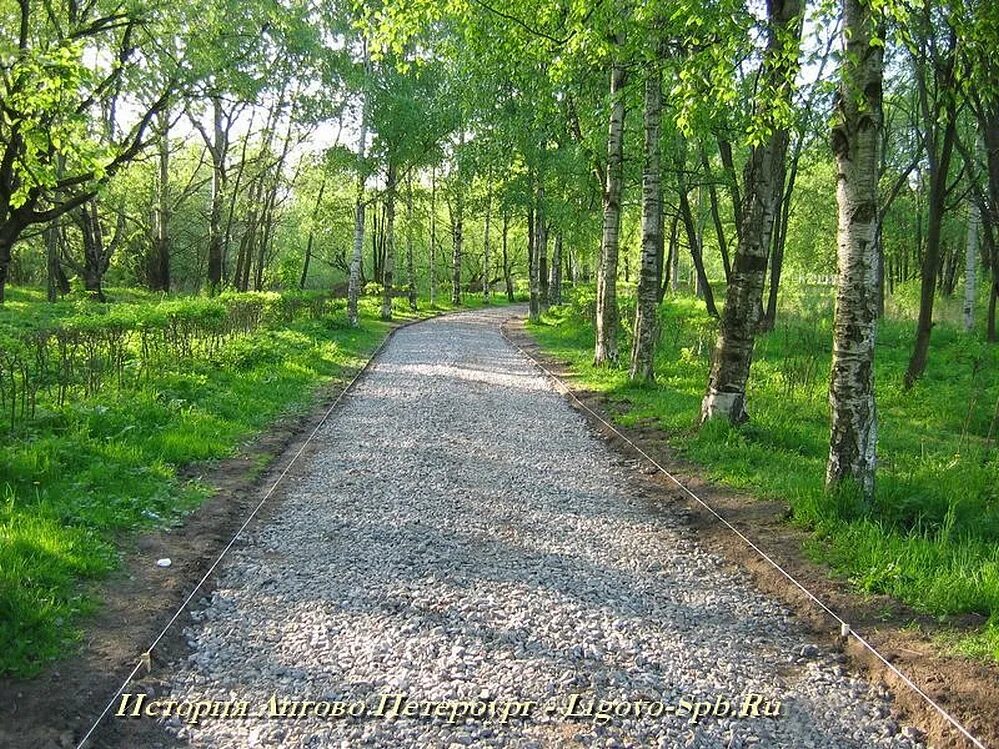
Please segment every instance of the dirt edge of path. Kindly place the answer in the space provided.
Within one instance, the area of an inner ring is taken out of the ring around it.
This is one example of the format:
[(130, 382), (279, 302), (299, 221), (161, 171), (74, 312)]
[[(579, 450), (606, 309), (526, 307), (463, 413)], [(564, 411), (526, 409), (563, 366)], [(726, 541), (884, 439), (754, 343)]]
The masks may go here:
[[(761, 500), (703, 480), (701, 469), (678, 457), (669, 445), (669, 433), (653, 426), (614, 427), (670, 471), (846, 621), (892, 663), (988, 747), (999, 746), (999, 666), (943, 653), (932, 637), (946, 626), (933, 617), (922, 616), (890, 597), (857, 594), (845, 580), (837, 578), (831, 570), (809, 559), (802, 548), (809, 532), (787, 523), (789, 508), (785, 503)], [(601, 434), (633, 472), (653, 507), (666, 503), (683, 503), (690, 512), (690, 522), (701, 541), (737, 574), (748, 575), (758, 588), (781, 601), (792, 610), (818, 644), (845, 651), (850, 666), (873, 684), (889, 688), (898, 720), (921, 729), (929, 745), (943, 749), (975, 749), (973, 745), (885, 665), (850, 637), (844, 646), (837, 623), (733, 533), (680, 490), (625, 442), (566, 396), (568, 402)], [(503, 326), (503, 333), (572, 388), (574, 396), (607, 421), (614, 422), (614, 406), (604, 395), (578, 388), (571, 365), (546, 354), (526, 329), (524, 318), (510, 318)]]
[[(101, 604), (97, 612), (81, 621), (83, 637), (72, 655), (46, 666), (40, 674), (26, 679), (0, 679), (0, 703), (6, 710), (0, 726), (0, 746), (27, 749), (63, 749), (76, 746), (155, 637), (209, 569), (223, 549), (336, 402), (356, 378), (360, 379), (397, 330), (444, 315), (449, 311), (394, 325), (361, 368), (347, 370), (317, 390), (312, 404), (302, 412), (282, 416), (265, 431), (247, 440), (234, 457), (179, 468), (178, 482), (196, 481), (213, 489), (212, 495), (184, 518), (180, 525), (147, 533), (131, 533), (120, 541), (121, 562), (116, 570), (84, 589)], [(138, 673), (125, 692), (157, 694), (157, 664), (168, 663), (188, 651), (183, 631), (189, 620), (182, 614), (152, 654), (152, 673)], [(124, 746), (144, 749), (154, 735), (140, 727), (153, 721), (115, 721), (108, 717), (90, 739), (88, 747)], [(279, 491), (260, 508), (252, 523), (264, 522), (280, 508), (284, 499)], [(193, 601), (211, 595), (214, 583), (209, 577)], [(287, 477), (292, 478), (310, 455), (310, 445)], [(160, 558), (171, 558), (172, 565), (164, 569), (155, 565)], [(159, 731), (157, 745), (169, 738)]]

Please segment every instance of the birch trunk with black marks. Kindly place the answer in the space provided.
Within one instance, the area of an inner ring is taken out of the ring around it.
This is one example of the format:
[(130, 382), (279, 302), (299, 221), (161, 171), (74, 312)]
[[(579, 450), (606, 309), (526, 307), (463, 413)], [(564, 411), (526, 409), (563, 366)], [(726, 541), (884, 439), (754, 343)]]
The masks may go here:
[(549, 303), (555, 305), (560, 305), (562, 301), (563, 254), (563, 235), (560, 230), (556, 235), (553, 247), (552, 261), (549, 285)]
[(532, 206), (528, 211), (527, 221), (528, 237), (529, 302), (529, 320), (533, 323), (540, 322), (541, 311), (540, 298), (540, 279), (537, 246), (537, 221), (535, 208)]
[(827, 488), (834, 489), (846, 483), (856, 485), (869, 502), (873, 496), (876, 461), (877, 425), (874, 384), (875, 337), (878, 312), (877, 245), (879, 153), (881, 147), (883, 47), (876, 37), (877, 26), (869, 0), (844, 0), (844, 35), (846, 48), (831, 140), (837, 167), (837, 198), (838, 210), (837, 255), (838, 273), (833, 335), (833, 355), (830, 382), (831, 427), (830, 448), (826, 476)]
[(505, 288), (508, 301), (511, 302), (515, 301), (515, 295), (511, 269), (508, 250), (509, 214), (504, 210), (503, 214), (502, 233), (501, 239), (502, 243), (502, 250), (503, 268)]
[(384, 321), (390, 321), (392, 317), (392, 302), (394, 290), (395, 256), (395, 207), (397, 175), (397, 167), (394, 160), (390, 159), (387, 167), (385, 209), (385, 216), (383, 232), (384, 240), (384, 261), (382, 277), (382, 299), (380, 313), (380, 318)]
[(490, 242), (492, 195), (491, 188), (492, 184), (491, 173), (487, 178), (487, 191), (484, 224), (483, 251), (483, 295), (486, 305), (490, 302), (491, 285), (490, 281), (491, 249)]
[(963, 314), (964, 330), (969, 333), (974, 327), (975, 315), (974, 317), (977, 287), (978, 245), (978, 235), (980, 220), (979, 210), (977, 205), (972, 199), (969, 203), (965, 258), (964, 297)]
[(454, 213), (452, 217), (452, 265), (451, 272), (452, 280), (451, 303), (456, 306), (461, 305), (461, 265), (463, 253), (463, 227), (464, 195), (463, 173), (460, 166), (461, 151), (463, 150), (465, 139), (464, 130), (461, 130), (459, 135), (458, 150), (455, 155), (458, 165), (456, 177), (456, 187), (454, 203)]
[(543, 182), (539, 182), (536, 199), (537, 205), (535, 216), (536, 227), (534, 232), (538, 282), (538, 300), (541, 313), (547, 312), (549, 305), (549, 272), (547, 252), (548, 240), (548, 230), (545, 217), (544, 204), (544, 189)]
[(436, 202), (437, 190), (436, 165), (432, 165), (431, 170), (430, 222), (429, 272), (429, 301), (431, 308), (435, 305), (437, 286), (437, 218), (436, 214), (437, 208)]
[[(702, 421), (723, 417), (735, 425), (748, 420), (745, 398), (758, 326), (762, 318), (762, 298), (777, 205), (784, 189), (785, 163), (789, 139), (787, 126), (775, 125), (769, 128), (769, 135), (751, 148), (744, 174), (745, 192), (741, 209), (741, 223), (718, 339), (714, 353), (707, 391), (702, 403)], [(775, 98), (790, 104), (793, 82), (797, 72), (803, 14), (802, 0), (769, 0), (768, 5), (769, 37), (761, 71), (756, 111), (760, 113), (773, 106)]]
[(607, 144), (607, 164), (603, 195), (603, 220), (600, 259), (597, 281), (596, 317), (595, 325), (596, 333), (594, 364), (600, 366), (616, 362), (618, 358), (617, 328), (618, 324), (617, 291), (617, 275), (623, 170), (623, 145), (625, 112), (624, 89), (626, 78), (625, 67), (616, 61), (612, 66), (610, 81), (611, 106)]
[(413, 224), (413, 200), (412, 169), (410, 169), (407, 176), (406, 211), (406, 245), (407, 279), (408, 302), (411, 311), (417, 311), (417, 290), (414, 255)]
[(660, 163), (660, 125), (662, 102), (661, 80), (659, 70), (654, 67), (649, 73), (645, 82), (644, 107), (644, 166), (642, 180), (642, 249), (629, 376), (632, 381), (654, 382), (654, 359), (658, 330), (658, 309), (663, 239), (663, 226)]
[[(348, 295), (347, 314), (349, 326), (355, 327), (359, 326), (358, 305), (361, 288), (361, 272), (365, 226), (366, 151), (368, 106), (367, 96), (362, 93), (361, 116), (357, 157), (357, 167), (358, 171), (355, 200), (354, 233), (348, 285)], [(364, 47), (364, 64), (366, 70), (369, 65), (368, 46)]]

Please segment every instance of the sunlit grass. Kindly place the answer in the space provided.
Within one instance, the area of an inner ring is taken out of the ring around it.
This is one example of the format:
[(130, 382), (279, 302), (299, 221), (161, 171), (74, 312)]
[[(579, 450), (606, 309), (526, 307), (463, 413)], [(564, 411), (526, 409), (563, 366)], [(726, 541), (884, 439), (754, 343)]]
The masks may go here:
[[(669, 298), (661, 310), (662, 334), (656, 360), (657, 383), (650, 387), (629, 385), (624, 367), (599, 369), (592, 366), (591, 290), (579, 289), (572, 304), (553, 309), (531, 332), (547, 352), (572, 363), (581, 387), (602, 392), (626, 411), (615, 417), (623, 424), (651, 422), (668, 432), (673, 448), (700, 466), (710, 478), (761, 497), (788, 501), (796, 522), (814, 531), (807, 551), (848, 577), (860, 590), (890, 594), (927, 613), (942, 615), (974, 612), (991, 619), (990, 632), (969, 640), (966, 647), (995, 651), (999, 619), (999, 426), (994, 421), (999, 390), (999, 349), (944, 323), (935, 328), (927, 376), (910, 392), (900, 386), (910, 350), (912, 322), (887, 319), (880, 324), (876, 368), (880, 432), (878, 484), (873, 510), (863, 515), (846, 499), (827, 496), (823, 483), (828, 447), (829, 417), (827, 387), (831, 356), (831, 331), (826, 314), (785, 310), (775, 331), (759, 338), (747, 401), (752, 420), (739, 430), (718, 422), (699, 428), (699, 409), (707, 378), (715, 329), (697, 298)], [(623, 352), (628, 352), (628, 333), (624, 330)]]
[[(101, 577), (118, 564), (118, 545), (123, 533), (173, 524), (208, 495), (208, 488), (178, 480), (178, 468), (194, 461), (222, 459), (235, 453), (240, 445), (283, 415), (299, 413), (311, 405), (315, 388), (362, 366), (392, 326), (378, 320), (378, 299), (364, 298), (361, 305), (362, 323), (357, 329), (347, 326), (342, 310), (321, 320), (304, 320), (277, 328), (262, 328), (251, 336), (228, 343), (217, 361), (195, 360), (156, 373), (141, 389), (70, 402), (61, 408), (42, 401), (38, 418), (0, 437), (0, 674), (27, 676), (37, 671), (46, 661), (66, 653), (79, 634), (80, 617), (96, 604), (81, 594), (80, 581)], [(13, 289), (0, 322), (12, 324), (31, 315), (57, 316), (74, 313), (75, 303), (44, 304), (44, 295), (32, 289)], [(424, 299), (419, 312), (410, 312), (406, 299), (394, 300), (395, 321), (415, 320), (431, 313)], [(140, 304), (147, 300), (142, 293), (118, 290), (117, 296)], [(466, 308), (482, 307), (480, 295), (467, 295)], [(436, 311), (453, 309), (443, 298)], [(263, 461), (252, 470), (257, 475), (266, 467)]]

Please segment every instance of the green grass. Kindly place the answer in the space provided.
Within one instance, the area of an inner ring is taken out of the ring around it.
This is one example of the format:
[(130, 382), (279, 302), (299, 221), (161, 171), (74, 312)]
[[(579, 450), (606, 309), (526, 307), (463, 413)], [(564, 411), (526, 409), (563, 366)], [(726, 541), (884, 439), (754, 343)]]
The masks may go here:
[[(304, 320), (276, 328), (265, 328), (227, 345), (218, 361), (194, 360), (171, 370), (158, 372), (140, 389), (71, 401), (60, 407), (42, 402), (37, 417), (0, 436), (0, 675), (30, 676), (47, 662), (71, 651), (80, 634), (81, 617), (99, 604), (83, 593), (85, 581), (99, 579), (118, 565), (121, 542), (129, 533), (174, 524), (209, 495), (208, 487), (178, 480), (178, 468), (192, 462), (225, 458), (283, 414), (301, 412), (313, 402), (316, 388), (362, 365), (391, 328), (378, 320), (378, 299), (364, 298), (361, 305), (362, 323), (358, 329), (347, 327), (342, 311), (321, 320)], [(47, 305), (38, 291), (14, 289), (0, 316), (0, 325), (73, 312), (73, 304)], [(428, 309), (412, 314), (403, 298), (394, 301), (397, 321), (428, 316)], [(465, 307), (482, 307), (481, 297), (469, 295)], [(130, 304), (149, 302), (141, 293), (129, 293)], [(434, 306), (437, 311), (452, 308), (445, 302)]]
[[(787, 500), (797, 521), (813, 531), (806, 551), (848, 577), (859, 590), (891, 594), (920, 611), (936, 615), (976, 613), (989, 619), (984, 631), (956, 644), (965, 651), (986, 652), (999, 661), (999, 438), (995, 417), (999, 388), (999, 347), (986, 345), (980, 332), (969, 335), (946, 323), (935, 327), (928, 372), (910, 393), (901, 387), (914, 327), (908, 319), (887, 319), (880, 324), (876, 369), (879, 416), (879, 469), (875, 501), (871, 511), (861, 511), (846, 497), (829, 497), (823, 487), (829, 428), (827, 386), (831, 352), (831, 319), (824, 307), (784, 311), (775, 331), (759, 338), (747, 401), (752, 420), (739, 430), (720, 422), (698, 427), (700, 403), (705, 388), (716, 327), (697, 298), (669, 298), (661, 310), (662, 336), (656, 359), (657, 384), (648, 387), (629, 384), (625, 368), (593, 368), (592, 290), (578, 289), (572, 303), (552, 310), (531, 331), (546, 352), (570, 362), (583, 387), (604, 393), (623, 410), (616, 418), (621, 424), (652, 423), (669, 433), (671, 444), (714, 480), (764, 498)], [(629, 320), (631, 300), (625, 296), (622, 319)], [(622, 331), (624, 359), (630, 342), (627, 331)]]

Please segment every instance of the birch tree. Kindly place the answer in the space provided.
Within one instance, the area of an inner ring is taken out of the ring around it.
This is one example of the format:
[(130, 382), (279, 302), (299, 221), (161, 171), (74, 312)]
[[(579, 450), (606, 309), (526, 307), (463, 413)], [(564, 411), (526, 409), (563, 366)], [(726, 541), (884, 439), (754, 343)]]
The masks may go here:
[[(626, 68), (620, 60), (614, 58), (610, 72), (610, 111), (607, 140), (607, 158), (603, 191), (603, 225), (601, 239), (597, 285), (594, 364), (598, 366), (616, 363), (618, 356), (617, 330), (618, 324), (617, 283), (621, 205), (623, 185), (623, 165)], [(617, 48), (624, 43), (619, 35), (615, 40)]]
[(876, 461), (877, 429), (874, 382), (874, 365), (878, 294), (877, 257), (878, 175), (880, 159), (882, 114), (883, 45), (877, 34), (878, 22), (871, 0), (842, 0), (844, 48), (832, 138), (837, 170), (837, 202), (838, 206), (837, 259), (838, 274), (833, 331), (833, 355), (829, 394), (831, 410), (831, 437), (825, 484), (832, 489), (848, 483), (856, 486), (868, 503), (873, 497)]
[(973, 330), (975, 321), (975, 305), (977, 293), (978, 235), (980, 220), (980, 215), (978, 207), (974, 200), (969, 200), (966, 243), (965, 252), (965, 264), (963, 318), (964, 328), (967, 333)]
[(803, 13), (802, 0), (768, 0), (768, 41), (761, 70), (755, 107), (759, 130), (754, 134), (743, 182), (745, 191), (741, 208), (741, 221), (719, 336), (714, 353), (707, 391), (702, 404), (702, 421), (723, 417), (735, 425), (748, 419), (745, 400), (756, 336), (762, 314), (762, 297), (776, 209), (784, 188), (785, 161), (789, 139), (787, 125), (790, 116), (793, 82), (798, 70)]
[(646, 77), (644, 99), (644, 165), (642, 179), (642, 250), (629, 375), (631, 380), (650, 382), (655, 380), (654, 365), (655, 347), (658, 334), (658, 309), (660, 282), (659, 264), (663, 245), (663, 224), (660, 176), (660, 121), (662, 104), (661, 75), (658, 66), (652, 66)]
[[(368, 118), (368, 100), (366, 92), (362, 89), (361, 93), (359, 134), (357, 152), (357, 177), (354, 213), (354, 226), (352, 250), (349, 273), (347, 315), (349, 324), (353, 327), (359, 326), (358, 305), (361, 288), (361, 269), (365, 232), (365, 196), (367, 176), (366, 153)], [(370, 70), (370, 61), (367, 43), (363, 41), (362, 64), (366, 77)]]

